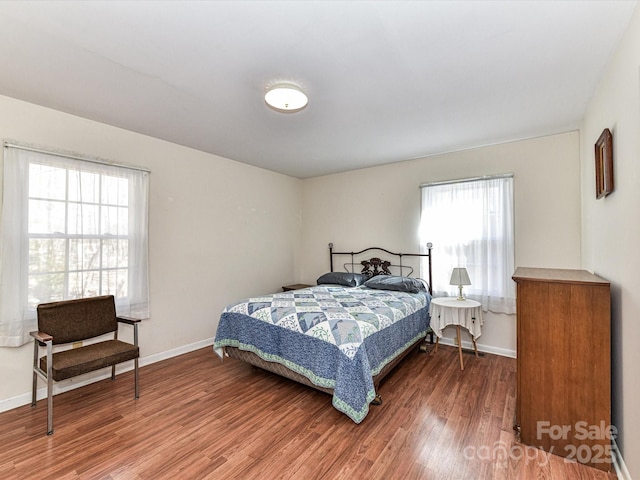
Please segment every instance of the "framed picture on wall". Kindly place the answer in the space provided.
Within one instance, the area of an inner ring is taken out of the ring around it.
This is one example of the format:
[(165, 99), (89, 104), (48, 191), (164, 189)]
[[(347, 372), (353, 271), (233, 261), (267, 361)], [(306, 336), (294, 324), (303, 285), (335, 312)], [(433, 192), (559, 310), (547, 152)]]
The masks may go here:
[(613, 171), (613, 147), (611, 131), (607, 128), (602, 133), (595, 144), (595, 172), (596, 194), (597, 199), (601, 198), (612, 192), (614, 188)]

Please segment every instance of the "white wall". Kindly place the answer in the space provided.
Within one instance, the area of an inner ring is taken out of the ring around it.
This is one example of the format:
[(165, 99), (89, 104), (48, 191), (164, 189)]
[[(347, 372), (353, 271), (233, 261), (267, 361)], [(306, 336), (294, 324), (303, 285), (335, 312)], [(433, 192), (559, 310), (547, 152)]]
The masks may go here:
[[(212, 341), (221, 311), (227, 304), (247, 296), (279, 290), (281, 285), (296, 281), (295, 268), (300, 231), (300, 180), (267, 171), (138, 134), (12, 99), (0, 96), (0, 137), (102, 157), (118, 163), (142, 166), (150, 169), (150, 281), (152, 318), (143, 322), (140, 328), (141, 355), (144, 359)], [(0, 348), (0, 410), (24, 403), (30, 394), (32, 343), (20, 348)]]
[[(329, 268), (327, 243), (333, 242), (338, 250), (346, 251), (359, 250), (373, 245), (406, 253), (418, 251), (418, 228), (420, 212), (420, 184), (427, 182), (513, 172), (515, 197), (515, 245), (517, 266), (572, 268), (580, 268), (580, 189), (579, 136), (576, 132), (456, 152), (390, 165), (303, 180), (303, 212), (302, 251), (300, 278), (310, 284)], [(488, 314), (478, 345), (485, 350), (515, 356), (516, 344), (516, 329), (515, 316)]]
[[(581, 127), (582, 236), (583, 251), (582, 260), (584, 268), (594, 271), (610, 281), (612, 286), (612, 418), (620, 433), (618, 443), (632, 478), (640, 478), (640, 379), (637, 368), (640, 363), (640, 290), (638, 286), (640, 267), (640, 223), (639, 218), (640, 196), (640, 7), (636, 9), (624, 37), (586, 111)], [(595, 176), (594, 144), (605, 127), (613, 132), (615, 191), (603, 199), (595, 200)]]

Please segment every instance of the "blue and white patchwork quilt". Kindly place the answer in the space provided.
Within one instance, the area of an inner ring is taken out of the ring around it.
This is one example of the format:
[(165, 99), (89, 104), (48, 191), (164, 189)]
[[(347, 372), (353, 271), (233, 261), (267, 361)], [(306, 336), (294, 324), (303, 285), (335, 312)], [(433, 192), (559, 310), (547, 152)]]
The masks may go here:
[(411, 293), (372, 289), (363, 286), (351, 288), (323, 285), (310, 288), (248, 299), (227, 307), (221, 315), (213, 348), (222, 357), (224, 347), (229, 346), (252, 352), (267, 361), (277, 362), (302, 375), (318, 386), (333, 389), (333, 405), (357, 423), (361, 422), (368, 413), (370, 402), (376, 397), (372, 377), (410, 345), (426, 335), (429, 324), (429, 310), (430, 296), (427, 292)]

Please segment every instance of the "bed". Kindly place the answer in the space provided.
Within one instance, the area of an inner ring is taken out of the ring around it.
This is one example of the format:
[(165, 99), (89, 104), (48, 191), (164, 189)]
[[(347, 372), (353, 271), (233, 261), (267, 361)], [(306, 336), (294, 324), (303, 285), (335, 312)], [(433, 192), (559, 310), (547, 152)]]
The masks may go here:
[[(358, 424), (366, 417), (370, 404), (382, 403), (375, 391), (383, 378), (409, 353), (425, 341), (429, 326), (429, 307), (431, 296), (431, 249), (429, 244), (427, 253), (409, 254), (396, 253), (377, 247), (372, 247), (356, 252), (336, 252), (329, 243), (330, 271), (318, 278), (318, 286), (247, 299), (228, 306), (221, 315), (213, 348), (222, 359), (229, 356), (331, 394), (333, 406)], [(428, 282), (413, 276), (414, 267), (407, 264), (408, 258), (416, 262), (420, 257), (428, 258)], [(334, 271), (334, 262), (342, 256), (347, 256), (343, 271)], [(381, 256), (367, 257), (374, 252)]]

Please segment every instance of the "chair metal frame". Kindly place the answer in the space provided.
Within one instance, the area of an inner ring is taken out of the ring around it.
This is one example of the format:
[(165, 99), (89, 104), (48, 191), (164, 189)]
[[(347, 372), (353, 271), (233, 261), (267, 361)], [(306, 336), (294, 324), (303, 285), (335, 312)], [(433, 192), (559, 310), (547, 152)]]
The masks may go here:
[[(32, 401), (31, 406), (35, 408), (37, 400), (37, 383), (38, 377), (47, 383), (47, 435), (53, 434), (53, 366), (54, 356), (53, 347), (54, 345), (52, 336), (44, 332), (35, 331), (29, 333), (34, 339), (33, 370), (32, 395)], [(133, 326), (134, 330), (134, 345), (138, 348), (138, 324), (142, 320), (121, 316), (117, 316), (115, 321)], [(139, 356), (134, 359), (134, 385), (135, 399), (139, 399)], [(46, 349), (47, 367), (45, 371), (39, 367), (40, 349), (43, 345)], [(111, 380), (115, 380), (115, 375), (116, 365), (122, 362), (117, 362), (111, 365)], [(114, 340), (118, 340), (118, 329), (114, 329)]]

